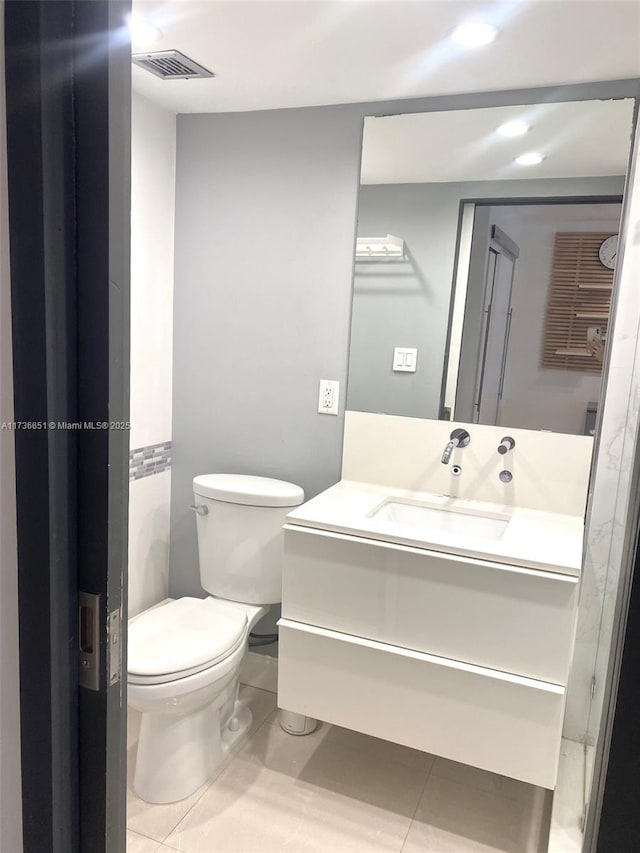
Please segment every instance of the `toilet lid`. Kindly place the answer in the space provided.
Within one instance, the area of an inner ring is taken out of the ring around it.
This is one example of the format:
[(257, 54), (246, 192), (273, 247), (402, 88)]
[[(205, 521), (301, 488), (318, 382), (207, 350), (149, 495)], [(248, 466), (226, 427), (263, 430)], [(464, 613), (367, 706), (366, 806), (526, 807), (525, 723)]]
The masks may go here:
[(132, 620), (129, 626), (128, 655), (128, 672), (140, 676), (160, 676), (176, 673), (184, 674), (201, 670), (226, 658), (235, 650), (243, 639), (247, 628), (247, 616), (241, 611), (213, 598), (201, 599), (184, 597), (147, 611)]

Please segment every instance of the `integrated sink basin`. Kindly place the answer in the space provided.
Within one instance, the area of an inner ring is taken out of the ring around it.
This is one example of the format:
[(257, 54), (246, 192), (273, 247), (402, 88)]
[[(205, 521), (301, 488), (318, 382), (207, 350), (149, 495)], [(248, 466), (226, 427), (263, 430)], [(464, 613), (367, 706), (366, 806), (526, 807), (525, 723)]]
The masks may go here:
[(425, 531), (441, 532), (497, 540), (502, 537), (510, 521), (510, 515), (495, 513), (485, 513), (473, 510), (446, 508), (421, 502), (391, 498), (387, 498), (370, 513), (369, 517), (384, 522), (405, 525)]

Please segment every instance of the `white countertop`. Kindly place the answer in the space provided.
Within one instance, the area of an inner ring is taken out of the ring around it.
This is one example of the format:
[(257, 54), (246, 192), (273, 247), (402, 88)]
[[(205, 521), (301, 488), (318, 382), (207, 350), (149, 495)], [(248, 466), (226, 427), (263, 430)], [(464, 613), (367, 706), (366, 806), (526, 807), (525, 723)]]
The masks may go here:
[[(441, 552), (578, 576), (581, 570), (584, 524), (583, 517), (518, 508), (419, 492), (409, 491), (359, 482), (343, 480), (287, 514), (287, 523)], [(387, 498), (415, 501), (466, 511), (505, 514), (511, 517), (505, 531), (499, 539), (486, 539), (380, 520), (369, 516)]]

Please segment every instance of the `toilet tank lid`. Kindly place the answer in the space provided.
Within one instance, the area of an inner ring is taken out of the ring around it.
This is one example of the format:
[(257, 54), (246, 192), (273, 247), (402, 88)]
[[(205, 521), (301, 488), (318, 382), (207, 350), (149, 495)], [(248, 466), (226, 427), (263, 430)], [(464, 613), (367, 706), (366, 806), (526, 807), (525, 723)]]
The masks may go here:
[(257, 476), (230, 474), (208, 474), (196, 476), (193, 481), (193, 490), (196, 495), (220, 501), (248, 505), (270, 507), (296, 506), (304, 502), (304, 492), (302, 488), (289, 482)]

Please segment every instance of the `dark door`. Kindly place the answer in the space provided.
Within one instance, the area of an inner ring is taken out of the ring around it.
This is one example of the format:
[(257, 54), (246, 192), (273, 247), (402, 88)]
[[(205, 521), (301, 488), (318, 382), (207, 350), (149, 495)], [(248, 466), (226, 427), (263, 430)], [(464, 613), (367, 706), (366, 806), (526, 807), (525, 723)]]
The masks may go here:
[(125, 850), (126, 768), (126, 667), (120, 668), (125, 653), (128, 437), (130, 50), (126, 20), (131, 4), (117, 0), (57, 0), (53, 2), (10, 0), (4, 4), (10, 249), (14, 374), (18, 556), (23, 820), (25, 853)]

